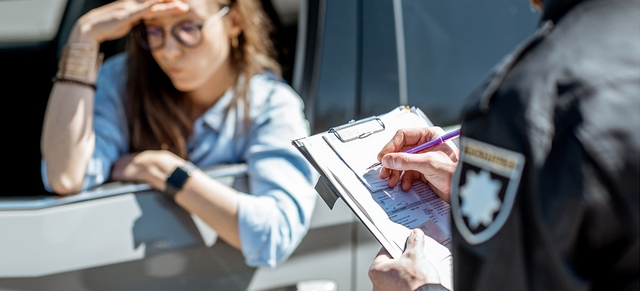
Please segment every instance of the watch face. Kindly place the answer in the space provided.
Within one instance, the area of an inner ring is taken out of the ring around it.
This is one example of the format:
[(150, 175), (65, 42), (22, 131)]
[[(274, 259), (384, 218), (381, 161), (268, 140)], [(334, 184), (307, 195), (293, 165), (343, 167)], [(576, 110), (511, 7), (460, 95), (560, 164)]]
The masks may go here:
[(186, 182), (189, 177), (191, 171), (197, 168), (192, 162), (186, 161), (186, 163), (182, 166), (177, 167), (166, 180), (166, 188), (165, 193), (173, 199), (177, 191), (181, 189)]

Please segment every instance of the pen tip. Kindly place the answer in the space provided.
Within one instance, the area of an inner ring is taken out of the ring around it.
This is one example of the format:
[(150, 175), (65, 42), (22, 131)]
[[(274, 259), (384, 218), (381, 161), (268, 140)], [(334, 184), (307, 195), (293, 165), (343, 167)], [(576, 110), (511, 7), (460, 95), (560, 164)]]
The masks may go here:
[(377, 163), (375, 163), (370, 166), (367, 168), (365, 169), (368, 170), (369, 170), (377, 166), (381, 165), (381, 163), (379, 162)]

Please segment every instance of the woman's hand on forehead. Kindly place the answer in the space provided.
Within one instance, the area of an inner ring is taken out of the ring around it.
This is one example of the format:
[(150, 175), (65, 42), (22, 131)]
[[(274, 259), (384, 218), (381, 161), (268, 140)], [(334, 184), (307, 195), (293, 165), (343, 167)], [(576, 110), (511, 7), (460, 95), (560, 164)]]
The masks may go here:
[(176, 15), (188, 12), (190, 8), (189, 4), (182, 0), (137, 0), (135, 1), (148, 2), (157, 2), (151, 6), (150, 9), (145, 12), (142, 18), (149, 19)]
[(77, 20), (70, 41), (75, 42), (95, 42), (100, 43), (104, 41), (119, 38), (124, 36), (142, 19), (148, 19), (172, 15), (176, 15), (188, 12), (190, 8), (188, 4), (181, 0), (118, 0), (91, 10)]

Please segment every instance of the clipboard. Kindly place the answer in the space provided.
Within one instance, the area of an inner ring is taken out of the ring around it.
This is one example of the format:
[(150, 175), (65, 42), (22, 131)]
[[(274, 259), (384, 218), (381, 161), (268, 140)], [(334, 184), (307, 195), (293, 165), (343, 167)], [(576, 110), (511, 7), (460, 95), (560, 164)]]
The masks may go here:
[(371, 135), (379, 132), (385, 130), (385, 126), (383, 122), (380, 118), (376, 116), (371, 117), (367, 118), (357, 121), (352, 120), (348, 123), (337, 127), (333, 127), (328, 130), (329, 133), (333, 133), (341, 142), (347, 142), (352, 141), (358, 139), (363, 139)]
[[(400, 106), (381, 116), (373, 116), (357, 120), (351, 120), (345, 124), (332, 127), (325, 132), (319, 133), (309, 137), (300, 138), (292, 141), (293, 144), (320, 174), (320, 178), (315, 187), (318, 193), (330, 209), (332, 209), (336, 201), (341, 196), (335, 184), (330, 182), (331, 179), (328, 178), (331, 174), (329, 170), (318, 163), (320, 159), (316, 159), (311, 153), (314, 143), (317, 144), (316, 140), (322, 138), (326, 141), (329, 137), (333, 136), (343, 143), (355, 142), (359, 140), (368, 140), (367, 138), (371, 136), (382, 132), (387, 131), (387, 135), (396, 131), (400, 127), (388, 128), (387, 127), (381, 117), (388, 119), (407, 114), (414, 114), (424, 121), (424, 126), (434, 126), (430, 120), (419, 108), (407, 106)], [(333, 148), (335, 154), (339, 154), (337, 150)]]
[(377, 155), (384, 145), (389, 142), (399, 129), (410, 127), (430, 127), (434, 124), (418, 107), (400, 106), (384, 114), (351, 121), (331, 128), (327, 131), (293, 140), (292, 143), (316, 170), (321, 175), (314, 188), (331, 210), (339, 198), (343, 201), (383, 247), (395, 258), (399, 258), (404, 250), (406, 240), (412, 228), (421, 228), (428, 237), (426, 253), (429, 259), (439, 271), (443, 286), (451, 288), (452, 271), (451, 242), (451, 233), (449, 223), (450, 212), (449, 205), (437, 196), (427, 184), (421, 181), (416, 181), (409, 191), (402, 190), (400, 185), (394, 188), (389, 188), (386, 181), (379, 178), (379, 168), (368, 169), (371, 164), (377, 162)]
[(377, 155), (384, 145), (389, 142), (399, 129), (410, 127), (430, 127), (434, 124), (418, 107), (400, 106), (384, 114), (351, 121), (331, 128), (327, 131), (293, 140), (292, 143), (318, 172), (321, 176), (315, 186), (316, 191), (331, 210), (338, 199), (342, 200), (352, 211), (382, 246), (395, 258), (399, 258), (404, 250), (406, 239), (412, 228), (420, 228), (432, 239), (428, 241), (430, 260), (438, 269), (444, 286), (451, 289), (451, 272), (452, 260), (450, 251), (451, 239), (448, 204), (440, 199), (427, 184), (421, 181), (416, 181), (409, 191), (403, 191), (400, 186), (389, 188), (386, 181), (379, 178), (379, 168), (367, 169), (371, 164), (377, 162)]

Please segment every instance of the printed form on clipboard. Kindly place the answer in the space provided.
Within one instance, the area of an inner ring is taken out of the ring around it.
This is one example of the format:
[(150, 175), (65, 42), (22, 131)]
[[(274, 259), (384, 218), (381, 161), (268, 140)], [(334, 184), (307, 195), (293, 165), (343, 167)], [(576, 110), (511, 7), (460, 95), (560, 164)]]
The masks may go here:
[(405, 191), (398, 185), (392, 189), (387, 185), (387, 181), (379, 177), (380, 166), (368, 169), (371, 164), (377, 162), (377, 155), (384, 145), (388, 143), (399, 129), (404, 128), (434, 126), (427, 116), (418, 108), (405, 106), (401, 106), (385, 114), (350, 122), (344, 125), (332, 128), (326, 132), (294, 140), (292, 143), (318, 171), (321, 177), (315, 189), (331, 209), (337, 198), (341, 198), (387, 251), (395, 258), (400, 257), (411, 229), (420, 228), (428, 236), (426, 253), (429, 259), (439, 270), (443, 285), (451, 290), (452, 262), (451, 253), (450, 206), (436, 195), (428, 185), (421, 181), (415, 181), (410, 190)]

